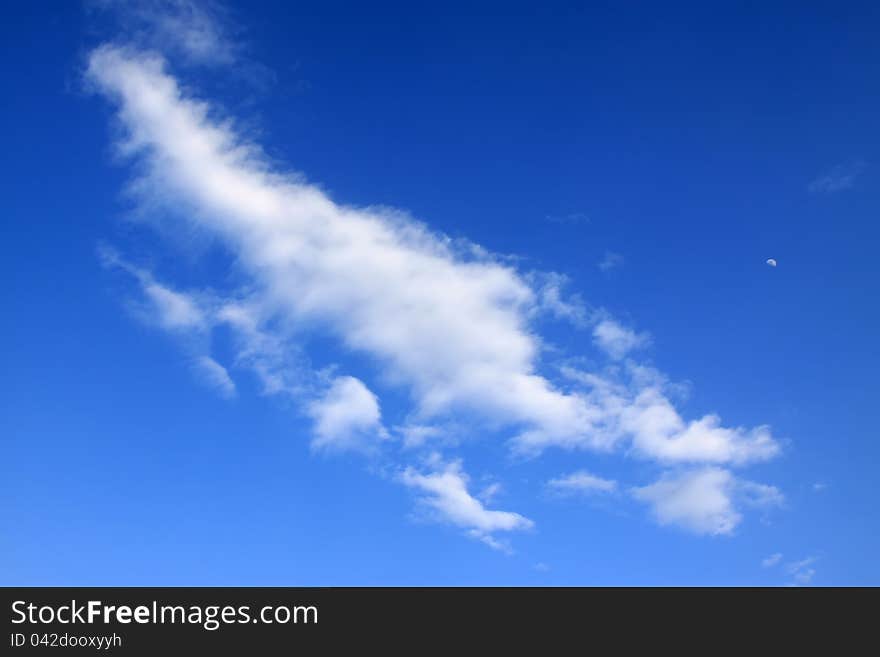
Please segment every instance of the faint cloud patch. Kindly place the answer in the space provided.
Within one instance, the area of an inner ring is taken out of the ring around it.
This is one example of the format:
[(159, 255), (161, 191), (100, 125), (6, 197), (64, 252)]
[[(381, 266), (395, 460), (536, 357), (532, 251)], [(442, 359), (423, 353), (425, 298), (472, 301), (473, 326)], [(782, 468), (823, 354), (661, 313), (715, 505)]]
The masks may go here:
[(764, 568), (770, 568), (775, 566), (779, 564), (783, 557), (783, 553), (774, 553), (761, 561), (761, 566)]
[(226, 399), (230, 399), (236, 396), (236, 387), (226, 368), (210, 356), (204, 355), (197, 358), (194, 362), (194, 367), (197, 373), (203, 378), (206, 383), (217, 391), (220, 396)]
[(610, 251), (606, 251), (603, 257), (597, 265), (600, 270), (606, 273), (619, 268), (623, 266), (625, 259), (621, 254)]
[(617, 482), (613, 480), (605, 479), (592, 474), (583, 470), (581, 470), (570, 474), (553, 479), (547, 482), (547, 488), (556, 493), (562, 495), (605, 493), (614, 493), (617, 489)]
[(593, 328), (593, 338), (596, 345), (611, 358), (615, 360), (620, 360), (626, 357), (631, 351), (643, 348), (650, 343), (650, 336), (646, 332), (638, 333), (611, 319), (603, 319)]
[(117, 27), (132, 42), (143, 48), (149, 48), (174, 53), (191, 63), (209, 65), (230, 65), (237, 59), (240, 46), (234, 37), (235, 23), (224, 5), (208, 0), (91, 0), (88, 8), (109, 14), (117, 23)]
[(565, 289), (569, 284), (569, 279), (564, 275), (553, 272), (545, 273), (533, 272), (528, 276), (538, 293), (536, 311), (547, 314), (558, 320), (566, 321), (578, 328), (583, 328), (588, 325), (590, 312), (587, 305), (579, 294), (567, 294)]
[(809, 184), (808, 189), (811, 193), (818, 194), (828, 194), (842, 191), (853, 188), (858, 177), (865, 169), (867, 165), (862, 161), (858, 161), (850, 164), (836, 166), (826, 173), (816, 178)]
[(570, 225), (568, 226), (584, 225), (590, 223), (590, 219), (585, 213), (578, 212), (559, 215), (545, 215), (545, 221), (559, 225)]
[(493, 482), (484, 487), (477, 495), (477, 498), (481, 500), (483, 503), (488, 504), (503, 490), (503, 485), (499, 482)]
[(812, 566), (818, 561), (818, 557), (810, 556), (803, 559), (786, 564), (785, 570), (792, 578), (791, 586), (802, 586), (809, 585), (812, 581), (816, 573), (815, 569)]

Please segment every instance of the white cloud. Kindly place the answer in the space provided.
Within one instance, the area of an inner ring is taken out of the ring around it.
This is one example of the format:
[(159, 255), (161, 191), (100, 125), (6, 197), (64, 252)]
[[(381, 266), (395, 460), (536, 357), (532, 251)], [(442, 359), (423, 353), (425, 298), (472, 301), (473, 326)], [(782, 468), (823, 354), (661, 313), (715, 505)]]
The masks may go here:
[(761, 565), (764, 568), (770, 568), (780, 563), (783, 557), (782, 553), (775, 553), (762, 560)]
[(597, 346), (614, 359), (619, 360), (627, 356), (631, 351), (645, 347), (651, 341), (647, 333), (637, 333), (624, 327), (616, 321), (609, 319), (603, 319), (593, 328), (593, 337)]
[(679, 477), (665, 476), (654, 484), (632, 490), (636, 499), (651, 504), (656, 519), (662, 525), (675, 524), (699, 534), (730, 534), (740, 521), (742, 516), (734, 509), (729, 492), (733, 477), (729, 471), (716, 468), (708, 468), (688, 473)]
[(666, 397), (656, 388), (647, 388), (639, 393), (633, 402), (624, 409), (621, 415), (621, 427), (633, 436), (633, 448), (640, 453), (663, 462), (705, 462), (741, 464), (753, 461), (767, 460), (779, 453), (779, 445), (772, 437), (768, 427), (762, 426), (751, 429), (722, 427), (718, 416), (711, 414), (686, 423)]
[(558, 478), (552, 479), (547, 482), (547, 487), (557, 492), (570, 494), (575, 493), (607, 493), (614, 492), (617, 488), (617, 482), (599, 477), (582, 470)]
[(165, 200), (223, 238), (263, 291), (264, 299), (293, 322), (324, 326), (346, 347), (370, 354), (384, 365), (390, 380), (408, 385), (421, 415), (430, 417), (456, 410), (482, 416), (490, 421), (526, 427), (526, 431), (560, 441), (573, 440), (599, 448), (590, 429), (593, 412), (582, 397), (561, 392), (535, 371), (541, 341), (527, 329), (527, 316), (536, 305), (536, 294), (514, 270), (487, 257), (481, 259), (457, 253), (448, 241), (412, 221), (386, 210), (338, 206), (316, 187), (269, 173), (253, 148), (240, 144), (229, 130), (208, 120), (205, 106), (183, 98), (175, 80), (166, 74), (161, 59), (106, 46), (92, 53), (88, 76), (98, 87), (120, 103), (120, 118), (130, 131), (124, 150), (143, 154), (150, 171), (140, 182), (140, 191), (151, 190), (155, 200)]
[[(468, 257), (455, 251), (448, 240), (401, 216), (375, 209), (357, 209), (336, 204), (314, 186), (270, 173), (254, 148), (239, 143), (227, 127), (210, 122), (207, 107), (184, 98), (158, 58), (106, 46), (92, 53), (88, 77), (120, 104), (120, 118), (130, 131), (125, 150), (142, 154), (150, 168), (138, 188), (185, 211), (185, 216), (222, 237), (254, 280), (263, 304), (292, 324), (327, 327), (345, 347), (374, 356), (389, 382), (407, 386), (421, 418), (463, 411), (490, 423), (522, 428), (517, 443), (521, 450), (535, 452), (548, 446), (611, 449), (622, 434), (608, 430), (608, 409), (581, 392), (565, 393), (535, 371), (541, 340), (528, 328), (527, 319), (538, 304), (535, 293), (517, 272), (488, 258)], [(681, 421), (664, 399), (644, 394), (623, 420), (667, 459), (705, 459), (699, 447), (705, 440), (721, 448), (709, 449), (709, 460), (747, 460), (733, 445), (727, 454), (722, 443), (752, 441), (769, 453), (774, 443), (764, 427), (742, 438), (740, 430), (721, 429), (714, 415), (680, 429)], [(622, 353), (645, 340), (606, 319), (597, 328), (597, 339), (614, 353)], [(651, 428), (653, 417), (663, 419), (663, 428)], [(681, 435), (666, 435), (670, 428)]]
[(387, 433), (382, 424), (378, 399), (359, 379), (349, 376), (341, 376), (334, 379), (324, 396), (312, 402), (308, 408), (309, 415), (313, 418), (315, 425), (315, 437), (311, 445), (317, 449), (345, 450), (350, 449), (368, 449), (375, 444), (375, 440), (386, 438)]
[(236, 396), (236, 387), (228, 372), (225, 367), (209, 356), (200, 356), (195, 361), (194, 365), (200, 376), (224, 398), (230, 398)]
[(423, 505), (435, 514), (435, 519), (453, 524), (466, 530), (468, 535), (478, 539), (496, 549), (506, 550), (506, 543), (494, 537), (494, 533), (525, 530), (533, 528), (534, 523), (518, 513), (486, 509), (482, 502), (470, 494), (467, 488), (468, 478), (462, 469), (460, 461), (453, 461), (426, 475), (410, 467), (402, 472), (400, 479), (406, 486), (420, 490), (425, 493), (420, 500)]
[[(100, 252), (104, 264), (126, 270), (138, 280), (149, 307), (138, 313), (147, 320), (174, 334), (202, 334), (220, 325), (229, 328), (237, 343), (236, 364), (254, 372), (263, 385), (265, 394), (283, 394), (306, 405), (305, 410), (315, 423), (315, 437), (311, 445), (318, 449), (368, 449), (372, 439), (389, 437), (382, 423), (378, 399), (360, 380), (349, 376), (337, 377), (319, 393), (315, 392), (317, 375), (311, 373), (311, 381), (301, 381), (306, 377), (290, 359), (288, 350), (278, 332), (263, 330), (259, 308), (246, 301), (214, 298), (197, 300), (192, 294), (173, 289), (156, 281), (151, 273), (128, 262), (111, 249), (104, 247)], [(192, 367), (199, 377), (225, 398), (232, 398), (238, 391), (226, 368), (207, 353), (196, 353)], [(188, 340), (187, 345), (190, 351), (203, 352), (206, 347), (204, 340)]]
[(594, 430), (606, 433), (605, 442), (616, 443), (629, 437), (632, 455), (665, 463), (727, 463), (738, 465), (767, 460), (777, 455), (781, 448), (765, 425), (750, 429), (722, 427), (718, 415), (708, 414), (697, 420), (686, 421), (674, 407), (667, 393), (678, 394), (662, 374), (652, 368), (627, 362), (622, 369), (618, 368), (604, 373), (596, 374), (569, 367), (562, 367), (563, 375), (587, 388), (590, 406), (597, 410)]
[(717, 535), (730, 535), (742, 519), (742, 515), (736, 506), (738, 501), (750, 506), (768, 507), (780, 504), (782, 500), (781, 493), (775, 488), (737, 479), (730, 471), (715, 467), (708, 467), (677, 474), (668, 473), (652, 485), (631, 489), (635, 498), (650, 505), (655, 518), (660, 525), (675, 525), (698, 534)]
[[(87, 76), (93, 87), (115, 101), (125, 134), (119, 149), (143, 165), (133, 187), (147, 205), (164, 207), (215, 237), (228, 249), (244, 282), (238, 292), (211, 296), (209, 304), (160, 284), (141, 271), (142, 288), (165, 328), (207, 332), (222, 325), (231, 329), (238, 343), (235, 365), (248, 367), (258, 375), (266, 392), (300, 399), (316, 424), (316, 446), (361, 445), (364, 434), (384, 435), (377, 397), (360, 380), (340, 376), (324, 397), (315, 400), (315, 370), (296, 350), (297, 336), (313, 332), (334, 340), (341, 351), (367, 355), (381, 384), (403, 391), (412, 402), (402, 434), (404, 446), (414, 448), (443, 436), (440, 428), (452, 418), (465, 420), (474, 431), (503, 429), (512, 433), (514, 450), (532, 456), (549, 447), (610, 451), (626, 444), (634, 455), (666, 463), (726, 463), (738, 465), (775, 456), (780, 449), (766, 427), (728, 429), (713, 414), (688, 422), (673, 408), (663, 376), (627, 361), (599, 374), (572, 370), (561, 384), (540, 371), (544, 342), (530, 321), (545, 311), (578, 323), (589, 321), (581, 301), (561, 297), (561, 278), (526, 276), (474, 245), (464, 247), (391, 209), (350, 207), (333, 201), (322, 190), (296, 176), (276, 173), (257, 147), (239, 140), (229, 123), (216, 119), (213, 108), (185, 96), (161, 57), (122, 47), (102, 46), (91, 53)], [(461, 471), (450, 468), (428, 475), (406, 470), (409, 485), (459, 484), (465, 495), (437, 494), (426, 497), (435, 508), (460, 508), (449, 516), (489, 545), (497, 541), (479, 517), (527, 520), (516, 514), (488, 511), (466, 491)], [(647, 342), (647, 338), (603, 315), (594, 329), (594, 340), (618, 361)], [(736, 512), (714, 514), (723, 529)], [(470, 509), (470, 525), (462, 521), (461, 509)], [(451, 504), (471, 499), (479, 506)]]

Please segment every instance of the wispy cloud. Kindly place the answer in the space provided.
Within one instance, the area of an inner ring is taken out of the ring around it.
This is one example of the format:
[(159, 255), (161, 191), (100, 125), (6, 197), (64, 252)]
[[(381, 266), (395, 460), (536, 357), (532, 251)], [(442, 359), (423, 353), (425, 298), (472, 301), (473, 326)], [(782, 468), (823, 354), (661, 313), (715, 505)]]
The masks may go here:
[(842, 191), (854, 187), (856, 180), (866, 167), (866, 163), (861, 161), (849, 164), (836, 166), (825, 174), (819, 176), (809, 184), (808, 189), (811, 193), (819, 193), (828, 194)]
[(138, 282), (142, 295), (141, 301), (131, 304), (134, 315), (146, 323), (153, 325), (180, 339), (193, 361), (193, 369), (199, 378), (217, 391), (222, 397), (229, 398), (235, 395), (236, 387), (227, 367), (218, 362), (211, 354), (211, 336), (217, 329), (226, 329), (232, 336), (235, 348), (234, 365), (252, 372), (262, 384), (264, 393), (271, 395), (282, 394), (293, 400), (304, 401), (314, 396), (316, 390), (323, 386), (320, 375), (297, 362), (296, 351), (285, 338), (284, 332), (277, 327), (264, 326), (267, 320), (258, 301), (241, 296), (222, 297), (213, 292), (176, 289), (157, 279), (153, 273), (122, 258), (115, 250), (104, 245), (98, 250), (101, 261), (106, 267), (120, 269), (128, 273)]
[(204, 355), (197, 358), (194, 363), (195, 368), (200, 376), (224, 398), (230, 398), (236, 396), (236, 387), (226, 368), (211, 357)]
[(531, 272), (528, 277), (528, 281), (535, 291), (537, 303), (532, 315), (543, 313), (567, 322), (578, 328), (586, 328), (591, 322), (595, 311), (590, 311), (585, 303), (578, 294), (569, 295), (564, 291), (569, 284), (569, 278), (555, 272), (545, 273)]
[(492, 482), (486, 486), (478, 493), (477, 497), (485, 504), (489, 504), (497, 496), (503, 491), (503, 485), (499, 482)]
[(132, 264), (120, 256), (117, 251), (103, 244), (97, 252), (104, 267), (121, 269), (135, 278), (140, 285), (147, 307), (141, 309), (140, 315), (149, 321), (153, 321), (167, 331), (189, 331), (202, 330), (207, 327), (208, 321), (197, 301), (187, 294), (179, 292), (158, 282), (150, 271)]
[(805, 586), (811, 583), (817, 571), (812, 566), (818, 561), (818, 557), (814, 556), (810, 556), (799, 560), (785, 564), (785, 571), (792, 577), (791, 585), (798, 586)]
[[(818, 557), (814, 556), (809, 556), (801, 559), (785, 563), (782, 567), (783, 571), (792, 578), (788, 585), (791, 586), (805, 586), (811, 583), (817, 571), (812, 566), (818, 561)], [(783, 560), (783, 553), (774, 553), (760, 562), (763, 568), (773, 568), (780, 565)]]
[(609, 272), (614, 269), (622, 267), (625, 261), (624, 257), (621, 254), (610, 251), (606, 251), (602, 258), (597, 265), (600, 270), (604, 272)]
[(617, 490), (617, 482), (613, 480), (605, 479), (592, 474), (583, 470), (581, 470), (570, 474), (549, 480), (547, 484), (548, 489), (559, 494), (579, 494), (610, 493)]
[(782, 553), (774, 553), (761, 561), (761, 566), (764, 568), (771, 568), (779, 564), (783, 557)]
[(151, 49), (174, 54), (178, 58), (197, 64), (218, 65), (229, 65), (234, 61), (240, 48), (233, 35), (234, 25), (225, 6), (210, 0), (90, 0), (89, 6), (110, 15), (117, 23), (117, 30), (127, 41), (143, 49)]
[(638, 333), (625, 327), (617, 321), (610, 319), (603, 319), (593, 328), (593, 339), (598, 347), (613, 359), (619, 360), (627, 356), (631, 351), (643, 348), (650, 343), (650, 336), (646, 333)]

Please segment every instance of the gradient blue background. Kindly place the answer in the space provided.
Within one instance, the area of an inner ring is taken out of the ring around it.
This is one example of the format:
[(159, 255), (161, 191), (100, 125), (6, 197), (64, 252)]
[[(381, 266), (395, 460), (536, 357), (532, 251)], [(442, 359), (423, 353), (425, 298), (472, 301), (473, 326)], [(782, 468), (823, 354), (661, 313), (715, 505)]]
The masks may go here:
[[(512, 485), (503, 505), (536, 520), (540, 531), (513, 537), (516, 554), (505, 557), (447, 527), (411, 522), (412, 497), (399, 486), (371, 475), (359, 459), (310, 456), (307, 428), (280, 402), (260, 396), (253, 381), (230, 403), (195, 383), (181, 353), (168, 338), (133, 321), (120, 302), (118, 280), (100, 267), (95, 246), (133, 232), (120, 193), (128, 174), (112, 161), (108, 107), (83, 91), (80, 73), (85, 54), (103, 35), (101, 20), (70, 1), (4, 4), (0, 26), (2, 158), (0, 438), (0, 585), (680, 584), (783, 584), (786, 574), (759, 564), (775, 551), (794, 559), (817, 555), (815, 584), (880, 584), (877, 402), (880, 172), (880, 7), (874, 3), (590, 3), (524, 5), (451, 3), (428, 10), (416, 3), (257, 2), (235, 7), (255, 78), (243, 81), (205, 73), (204, 87), (254, 126), (271, 156), (304, 172), (342, 201), (402, 206), (440, 231), (470, 238), (493, 251), (525, 256), (528, 266), (567, 273), (574, 290), (653, 334), (653, 362), (674, 379), (692, 382), (688, 415), (718, 410), (729, 424), (768, 424), (787, 442), (785, 455), (746, 474), (782, 488), (788, 504), (766, 520), (752, 514), (732, 538), (702, 538), (654, 525), (638, 505), (549, 500), (525, 494), (530, 484), (577, 464), (615, 474), (614, 460), (555, 452), (528, 466), (502, 458), (503, 444), (484, 447)], [(864, 166), (851, 188), (827, 194), (809, 192), (810, 182), (838, 166)], [(625, 257), (623, 266), (605, 274), (596, 265), (609, 249)], [(573, 349), (588, 337), (557, 336)]]

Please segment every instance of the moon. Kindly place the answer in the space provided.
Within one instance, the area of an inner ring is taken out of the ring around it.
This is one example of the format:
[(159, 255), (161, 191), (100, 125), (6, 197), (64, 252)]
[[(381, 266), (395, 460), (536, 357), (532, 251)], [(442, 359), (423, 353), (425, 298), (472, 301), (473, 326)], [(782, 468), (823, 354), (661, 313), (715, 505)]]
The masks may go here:
[(775, 259), (771, 258), (766, 260), (766, 264), (772, 267), (776, 267), (777, 266), (777, 262)]

